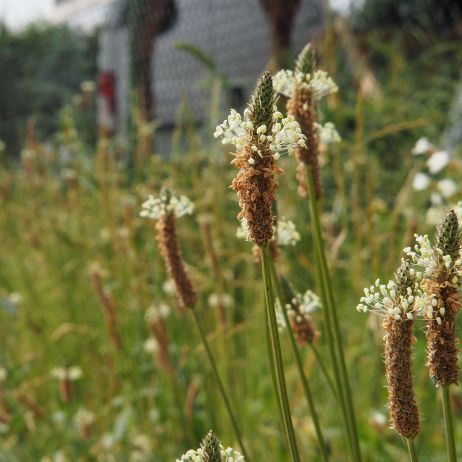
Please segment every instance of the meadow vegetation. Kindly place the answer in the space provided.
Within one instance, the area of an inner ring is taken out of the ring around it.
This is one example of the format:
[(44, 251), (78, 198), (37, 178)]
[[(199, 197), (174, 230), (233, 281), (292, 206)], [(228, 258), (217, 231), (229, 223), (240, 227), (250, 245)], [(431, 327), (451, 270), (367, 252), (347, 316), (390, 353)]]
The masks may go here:
[[(356, 312), (364, 290), (378, 278), (391, 281), (406, 254), (401, 249), (414, 245), (414, 234), (429, 234), (432, 245), (448, 246), (434, 230), (452, 208), (460, 216), (462, 162), (460, 145), (448, 159), (438, 158), (440, 137), (447, 126), (462, 54), (457, 42), (427, 44), (417, 51), (403, 52), (398, 33), (389, 44), (371, 35), (364, 39), (367, 49), (359, 71), (341, 43), (318, 42), (318, 68), (327, 70), (339, 88), (314, 105), (320, 123), (333, 122), (340, 137), (335, 144), (319, 143), (320, 194), (312, 183), (307, 197), (300, 197), (300, 185), (312, 172), (309, 161), (303, 177), (295, 155), (282, 155), (263, 168), (282, 169), (272, 209), (281, 226), (274, 241), (271, 226), (251, 231), (256, 219), (246, 208), (247, 229), (242, 230), (236, 217), (240, 210), (236, 191), (242, 195), (248, 185), (231, 181), (244, 166), (259, 169), (259, 157), (249, 163), (254, 150), (243, 145), (242, 157), (232, 157), (234, 149), (213, 139), (213, 129), (229, 112), (223, 105), (201, 128), (182, 120), (173, 133), (171, 153), (151, 152), (157, 136), (151, 124), (139, 118), (133, 127), (128, 148), (101, 134), (96, 147), (89, 144), (78, 98), (61, 111), (59, 129), (54, 139), (41, 139), (30, 124), (20, 160), (13, 158), (2, 143), (0, 184), (0, 462), (123, 461), (172, 462), (204, 440), (214, 462), (222, 457), (214, 432), (225, 446), (243, 452), (216, 379), (219, 374), (248, 455), (246, 461), (400, 461), (408, 458), (407, 438), (422, 461), (447, 461), (443, 412), (437, 382), (447, 385), (437, 373), (431, 381), (426, 364), (426, 319), (412, 318), (416, 330), (403, 340), (387, 332), (387, 349), (402, 341), (412, 354), (413, 391), (420, 414), (420, 428), (390, 430), (386, 384), (393, 386), (388, 360), (385, 378), (382, 318)], [(196, 297), (178, 299), (172, 279), (172, 260), (167, 268), (157, 244), (171, 249), (171, 243), (160, 238), (168, 213), (177, 213), (176, 234), (185, 277), (191, 280)], [(452, 405), (456, 452), (462, 457), (462, 400), (457, 386), (443, 395)], [(397, 272), (396, 285), (423, 297), (406, 267)], [(273, 319), (268, 296), (268, 277), (273, 287), (271, 296), (293, 305), (287, 318), (279, 307)], [(256, 107), (266, 96), (251, 102), (254, 120), (276, 122), (270, 96), (270, 112)], [(323, 314), (334, 301), (341, 340)], [(439, 275), (440, 286), (429, 288), (438, 299), (447, 275)], [(263, 247), (263, 272), (260, 255), (243, 236)], [(286, 117), (286, 96), (279, 97), (278, 110)], [(307, 319), (313, 331), (290, 321)], [(211, 350), (218, 371), (211, 369), (207, 348)], [(340, 349), (345, 357), (346, 374), (342, 374)], [(224, 460), (242, 460), (230, 451)], [(349, 411), (348, 379), (354, 416)], [(170, 209), (172, 193), (180, 198)], [(446, 231), (454, 241), (458, 232)], [(320, 234), (313, 225), (319, 217)], [(155, 202), (163, 190), (164, 202)], [(295, 328), (292, 338), (286, 324)], [(155, 198), (141, 208), (151, 194)], [(329, 284), (334, 300), (329, 301)]]

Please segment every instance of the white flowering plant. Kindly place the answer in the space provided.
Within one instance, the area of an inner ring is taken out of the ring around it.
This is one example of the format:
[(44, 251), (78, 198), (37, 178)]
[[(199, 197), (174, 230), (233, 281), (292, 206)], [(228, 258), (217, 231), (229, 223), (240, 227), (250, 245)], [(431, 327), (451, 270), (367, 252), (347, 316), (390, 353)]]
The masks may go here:
[(321, 124), (315, 123), (315, 126), (318, 132), (318, 136), (321, 143), (328, 145), (340, 142), (341, 138), (339, 134), (336, 129), (335, 125), (331, 122), (328, 122), (323, 125)]
[[(273, 227), (273, 241), (276, 241), (279, 246), (294, 246), (300, 241), (301, 237), (299, 232), (297, 231), (295, 223), (290, 220), (284, 219), (286, 218), (282, 218), (277, 221), (277, 225)], [(236, 233), (236, 237), (249, 241), (250, 240), (248, 227), (247, 220), (244, 218), (240, 220), (240, 225), (237, 229)]]
[[(396, 282), (391, 280), (384, 285), (378, 278), (374, 284), (369, 287), (364, 289), (364, 295), (360, 300), (361, 303), (357, 305), (357, 310), (363, 312), (372, 312), (382, 316), (390, 316), (397, 320), (410, 320), (424, 316), (430, 310), (436, 305), (432, 298), (427, 297), (419, 287), (417, 283), (411, 287), (407, 287), (405, 293), (401, 293)], [(411, 268), (410, 273), (417, 280), (421, 279), (421, 275)]]
[[(311, 313), (321, 308), (322, 305), (319, 296), (311, 290), (308, 290), (303, 293), (295, 293), (291, 299), (290, 302), (285, 304), (285, 308), (289, 317), (298, 319), (299, 322), (301, 318), (310, 318)], [(282, 312), (282, 307), (277, 299), (276, 308), (277, 321), (280, 330), (286, 329), (286, 324), (284, 315)]]
[(142, 205), (142, 210), (139, 215), (143, 218), (147, 218), (157, 220), (172, 212), (178, 219), (183, 216), (192, 214), (194, 211), (194, 205), (189, 198), (183, 195), (178, 197), (164, 191), (159, 197), (155, 197), (151, 194), (148, 198)]
[[(267, 142), (274, 158), (278, 160), (281, 155), (287, 154), (292, 156), (297, 146), (306, 146), (305, 141), (305, 137), (302, 133), (299, 125), (292, 115), (285, 117), (274, 106), (273, 117), (273, 124), (270, 131), (266, 125), (261, 125), (255, 128), (253, 123), (250, 119), (250, 110), (246, 109), (242, 117), (236, 110), (232, 109), (226, 120), (222, 124), (218, 125), (213, 137), (222, 139), (222, 144), (230, 144), (235, 146), (236, 151), (240, 151), (243, 147), (250, 143), (252, 151), (257, 155), (264, 156), (258, 145), (254, 141), (254, 135), (257, 134), (258, 138), (258, 142)], [(255, 163), (254, 159), (250, 156), (249, 163), (251, 164)]]
[(332, 78), (328, 75), (326, 71), (320, 70), (316, 70), (311, 73), (304, 73), (300, 71), (280, 70), (273, 78), (273, 84), (276, 91), (281, 94), (289, 98), (294, 97), (296, 87), (308, 90), (312, 93), (314, 99), (318, 101), (326, 96), (337, 92), (338, 88)]
[(444, 253), (442, 249), (431, 245), (428, 235), (419, 235), (415, 234), (416, 244), (412, 247), (406, 247), (404, 250), (405, 254), (409, 256), (414, 264), (418, 267), (422, 268), (423, 273), (423, 277), (430, 279), (435, 278), (438, 271), (441, 266), (445, 267), (447, 271), (449, 283), (456, 287), (459, 285), (462, 279), (462, 248), (459, 248), (456, 257)]
[[(203, 448), (198, 448), (200, 449), (194, 450), (190, 449), (183, 455), (178, 459), (176, 459), (176, 462), (202, 462), (207, 459), (205, 459), (206, 454), (205, 454)], [(229, 447), (225, 449), (223, 446), (220, 446), (221, 458), (221, 462), (245, 462), (244, 457), (240, 453), (233, 449)]]

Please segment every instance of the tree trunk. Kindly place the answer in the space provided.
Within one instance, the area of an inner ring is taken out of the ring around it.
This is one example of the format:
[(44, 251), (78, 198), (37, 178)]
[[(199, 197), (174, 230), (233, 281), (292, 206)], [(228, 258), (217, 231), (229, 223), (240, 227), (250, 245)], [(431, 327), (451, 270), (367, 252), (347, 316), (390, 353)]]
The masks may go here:
[(176, 15), (176, 8), (174, 0), (130, 0), (129, 5), (130, 25), (132, 41), (132, 50), (134, 58), (134, 67), (133, 71), (135, 84), (138, 88), (140, 101), (140, 106), (144, 120), (148, 120), (152, 116), (154, 103), (153, 99), (152, 84), (153, 68), (152, 64), (156, 37), (171, 27), (175, 21)]
[(268, 19), (271, 37), (271, 54), (269, 70), (274, 72), (284, 67), (288, 67), (291, 63), (291, 54), (292, 32), (297, 11), (300, 5), (300, 0), (260, 0), (260, 3)]

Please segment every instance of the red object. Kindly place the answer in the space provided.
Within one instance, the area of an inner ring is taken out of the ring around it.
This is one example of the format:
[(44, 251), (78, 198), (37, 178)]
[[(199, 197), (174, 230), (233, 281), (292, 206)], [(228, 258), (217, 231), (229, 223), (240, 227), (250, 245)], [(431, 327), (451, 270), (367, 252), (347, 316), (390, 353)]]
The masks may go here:
[(99, 95), (107, 101), (111, 114), (112, 115), (116, 115), (116, 81), (114, 73), (110, 71), (105, 71), (100, 74), (98, 82), (98, 91)]

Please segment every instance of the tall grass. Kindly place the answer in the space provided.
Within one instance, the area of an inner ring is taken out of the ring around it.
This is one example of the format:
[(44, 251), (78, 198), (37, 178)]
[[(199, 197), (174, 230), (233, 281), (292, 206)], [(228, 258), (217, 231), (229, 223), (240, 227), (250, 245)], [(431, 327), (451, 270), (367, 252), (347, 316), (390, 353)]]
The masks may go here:
[[(374, 52), (390, 64), (378, 77), (382, 86), (383, 102), (363, 101), (362, 114), (355, 110), (351, 75), (338, 60), (339, 106), (323, 105), (322, 115), (333, 119), (344, 141), (323, 155), (322, 176), (325, 194), (322, 210), (309, 214), (309, 203), (298, 198), (294, 159), (280, 159), (285, 174), (279, 177), (278, 212), (294, 221), (303, 239), (294, 247), (283, 247), (274, 273), (266, 257), (266, 279), (277, 287), (277, 273), (285, 275), (298, 292), (316, 288), (316, 272), (321, 269), (319, 280), (324, 308), (311, 315), (321, 334), (312, 347), (295, 352), (291, 335), (263, 316), (265, 303), (260, 267), (255, 263), (249, 244), (236, 237), (238, 205), (232, 192), (227, 190), (233, 175), (226, 150), (210, 157), (211, 141), (200, 145), (198, 133), (191, 127), (168, 161), (157, 153), (146, 155), (146, 140), (139, 140), (137, 166), (124, 163), (121, 148), (110, 140), (101, 140), (96, 153), (82, 142), (78, 126), (66, 126), (55, 148), (34, 139), (19, 166), (2, 155), (0, 174), (0, 433), (0, 457), (12, 462), (66, 460), (174, 460), (190, 447), (196, 447), (211, 427), (226, 443), (240, 450), (195, 326), (178, 306), (155, 243), (153, 226), (138, 217), (141, 202), (168, 182), (195, 202), (197, 212), (182, 223), (180, 244), (198, 293), (204, 330), (244, 440), (253, 458), (286, 461), (297, 458), (286, 449), (285, 432), (299, 452), (299, 460), (351, 460), (347, 445), (358, 435), (363, 460), (385, 461), (405, 459), (409, 450), (388, 426), (381, 347), (382, 335), (380, 323), (354, 313), (360, 289), (368, 284), (372, 265), (380, 276), (391, 276), (386, 260), (397, 266), (405, 232), (416, 222), (420, 234), (432, 229), (425, 222), (429, 192), (412, 192), (405, 183), (411, 169), (421, 161), (409, 155), (415, 140), (425, 134), (435, 142), (445, 119), (450, 92), (440, 73), (429, 66), (425, 53), (410, 64), (382, 43)], [(436, 392), (425, 367), (424, 334), (417, 328), (414, 352), (414, 389), (425, 419), (419, 438), (411, 441), (410, 450), (423, 460), (445, 461), (443, 415), (438, 410)], [(147, 308), (164, 303), (171, 307), (165, 320), (170, 342), (167, 351), (171, 367), (168, 372), (159, 359), (159, 342), (150, 342), (153, 333), (145, 318)], [(68, 402), (62, 399), (61, 384), (51, 373), (54, 368), (81, 367), (82, 377), (74, 381)], [(268, 362), (265, 324), (268, 320), (273, 348), (281, 347), (273, 372)], [(445, 404), (446, 423), (452, 434), (461, 432), (460, 409), (453, 405), (451, 421)], [(288, 390), (281, 409), (287, 425), (282, 427), (272, 377)], [(214, 244), (213, 259), (200, 232), (199, 216), (208, 222)], [(365, 179), (369, 179), (367, 196), (348, 193)], [(357, 431), (350, 411), (349, 383), (354, 399)], [(97, 262), (101, 279), (97, 286), (91, 276)], [(349, 432), (344, 438), (341, 414), (347, 415)], [(336, 379), (336, 394), (326, 382), (325, 374)], [(65, 149), (72, 154), (64, 164), (57, 153)], [(456, 437), (447, 447), (462, 452)], [(366, 147), (359, 159), (351, 156), (361, 145)], [(416, 86), (423, 72), (427, 78), (422, 88)], [(453, 171), (461, 168), (456, 156)], [(355, 137), (352, 127), (362, 124)], [(456, 203), (460, 192), (447, 202)], [(370, 236), (362, 224), (368, 221)], [(458, 389), (452, 389), (456, 404)], [(343, 58), (340, 46), (335, 52)]]

